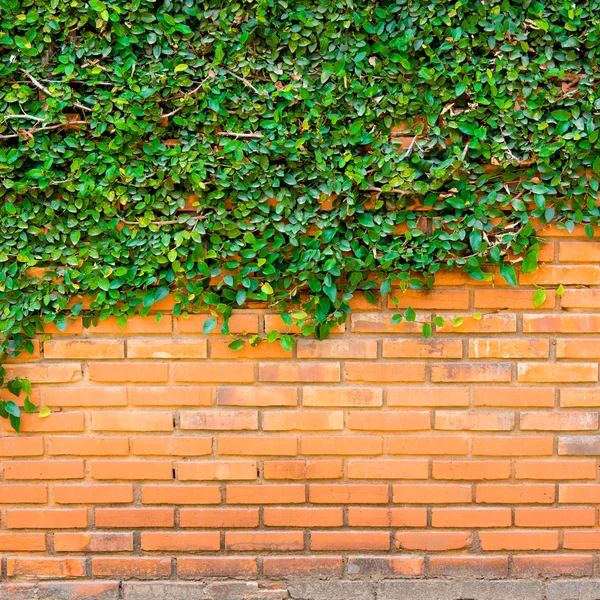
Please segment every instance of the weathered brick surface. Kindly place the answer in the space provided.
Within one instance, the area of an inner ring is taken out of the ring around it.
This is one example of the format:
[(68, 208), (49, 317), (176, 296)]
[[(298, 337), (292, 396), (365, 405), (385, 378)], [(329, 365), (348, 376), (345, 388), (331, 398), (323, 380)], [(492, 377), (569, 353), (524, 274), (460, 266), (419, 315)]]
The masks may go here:
[[(123, 330), (109, 319), (93, 330), (74, 327), (35, 342), (35, 354), (8, 365), (9, 375), (31, 376), (35, 401), (54, 410), (47, 420), (27, 415), (19, 437), (3, 421), (0, 433), (0, 551), (2, 555), (0, 598), (161, 598), (171, 584), (170, 598), (336, 599), (352, 598), (439, 598), (446, 592), (469, 598), (568, 597), (567, 587), (547, 583), (547, 578), (589, 578), (600, 573), (595, 553), (600, 549), (599, 415), (600, 293), (594, 265), (576, 235), (560, 242), (549, 238), (546, 267), (537, 278), (525, 276), (519, 289), (497, 288), (450, 273), (440, 275), (439, 289), (430, 294), (396, 292), (402, 305), (414, 305), (423, 321), (437, 314), (465, 319), (455, 328), (450, 321), (426, 341), (413, 323), (391, 324), (392, 309), (382, 299), (378, 307), (359, 301), (348, 322), (323, 343), (302, 338), (291, 353), (270, 345), (235, 354), (218, 334), (202, 335), (203, 316), (135, 319)], [(262, 586), (193, 588), (196, 584), (152, 583), (156, 580), (202, 580), (213, 577), (240, 580), (330, 578), (313, 588), (305, 580), (276, 589)], [(257, 332), (276, 325), (276, 317), (260, 309), (237, 312), (233, 329)], [(543, 307), (533, 307), (533, 292), (545, 280), (552, 288)], [(411, 591), (399, 581), (379, 582), (394, 577), (427, 578)], [(432, 580), (481, 578), (480, 587)], [(582, 582), (573, 597), (594, 598)], [(553, 294), (559, 282), (568, 288), (563, 296)], [(552, 263), (555, 255), (570, 264)]]

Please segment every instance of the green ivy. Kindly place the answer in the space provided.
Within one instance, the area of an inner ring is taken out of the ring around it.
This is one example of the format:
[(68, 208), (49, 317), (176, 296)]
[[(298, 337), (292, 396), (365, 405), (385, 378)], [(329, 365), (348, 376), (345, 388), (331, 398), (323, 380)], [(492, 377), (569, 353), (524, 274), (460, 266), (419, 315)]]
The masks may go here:
[[(0, 361), (32, 348), (30, 340), (50, 322), (60, 329), (81, 313), (87, 326), (114, 314), (121, 325), (134, 313), (147, 314), (156, 302), (174, 291), (176, 315), (209, 310), (206, 332), (218, 324), (227, 336), (230, 313), (250, 301), (267, 302), (281, 312), (284, 322), (320, 339), (347, 317), (352, 295), (432, 287), (437, 270), (461, 268), (478, 280), (490, 277), (484, 265), (493, 264), (510, 284), (517, 284), (517, 268), (529, 273), (536, 269), (539, 246), (535, 225), (553, 222), (569, 230), (582, 223), (590, 236), (598, 220), (600, 103), (599, 80), (600, 1), (483, 0), (250, 0), (246, 1), (142, 0), (3, 0), (0, 10), (0, 225)], [(291, 347), (293, 335), (267, 331), (266, 339)], [(16, 403), (0, 404), (0, 415), (18, 419)], [(231, 347), (238, 348), (248, 340), (233, 337)], [(83, 297), (91, 298), (90, 310), (81, 311)], [(431, 217), (423, 232), (421, 216)]]

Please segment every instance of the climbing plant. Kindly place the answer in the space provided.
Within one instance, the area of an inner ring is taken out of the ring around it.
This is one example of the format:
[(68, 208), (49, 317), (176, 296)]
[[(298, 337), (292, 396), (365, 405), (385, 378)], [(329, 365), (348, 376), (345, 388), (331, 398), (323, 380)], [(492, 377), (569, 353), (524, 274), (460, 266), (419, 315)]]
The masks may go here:
[[(218, 325), (227, 336), (231, 310), (259, 300), (279, 310), (285, 323), (298, 325), (302, 334), (323, 338), (348, 315), (350, 298), (359, 290), (369, 299), (397, 288), (431, 288), (438, 270), (461, 268), (477, 280), (491, 277), (486, 265), (494, 265), (509, 284), (516, 285), (519, 271), (535, 271), (539, 247), (538, 228), (550, 222), (570, 230), (581, 223), (591, 236), (600, 216), (597, 204), (600, 174), (599, 1), (415, 0), (182, 0), (4, 0), (0, 7), (0, 304), (0, 361), (33, 348), (31, 341), (50, 322), (60, 330), (79, 315), (87, 326), (113, 315), (121, 325), (133, 314), (151, 312), (156, 302), (174, 293), (176, 315), (210, 310), (205, 332)], [(19, 406), (5, 399), (0, 410), (18, 428)], [(293, 336), (270, 330), (265, 337), (289, 349)], [(28, 394), (29, 382), (13, 379), (8, 390)], [(262, 340), (233, 336), (232, 349)]]

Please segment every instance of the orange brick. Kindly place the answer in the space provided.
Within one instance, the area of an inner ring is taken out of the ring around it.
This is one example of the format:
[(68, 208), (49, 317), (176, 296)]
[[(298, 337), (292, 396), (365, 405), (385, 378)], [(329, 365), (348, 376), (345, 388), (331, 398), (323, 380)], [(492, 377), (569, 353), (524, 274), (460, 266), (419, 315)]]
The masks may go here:
[(528, 437), (519, 435), (518, 437), (474, 437), (472, 440), (472, 456), (552, 456), (554, 447), (553, 436), (534, 436)]
[(456, 363), (452, 364), (431, 364), (431, 378), (433, 382), (509, 382), (511, 378), (511, 365), (499, 363), (490, 364), (474, 363)]
[(268, 431), (315, 431), (342, 430), (344, 427), (344, 414), (340, 411), (303, 411), (299, 412), (279, 411), (267, 412), (263, 415), (263, 430)]
[[(454, 334), (459, 333), (515, 333), (517, 328), (516, 321), (516, 316), (512, 314), (484, 314), (481, 319), (477, 320), (470, 315), (462, 315), (455, 314), (451, 315), (443, 315), (446, 323), (442, 326), (437, 328), (437, 332)], [(463, 322), (457, 326), (454, 325), (454, 320), (458, 317), (463, 318)]]
[[(74, 412), (70, 413), (54, 413), (41, 420), (37, 414), (23, 414), (21, 417), (21, 433), (40, 432), (59, 432), (63, 433), (70, 432), (83, 432), (85, 424), (84, 414), (80, 412)], [(5, 427), (8, 428), (8, 421), (5, 421)]]
[(469, 389), (466, 387), (416, 387), (412, 386), (410, 387), (392, 387), (388, 388), (387, 404), (391, 407), (454, 407), (467, 407), (469, 404)]
[(528, 274), (521, 273), (519, 277), (519, 282), (522, 286), (531, 284), (538, 285), (596, 285), (600, 284), (600, 267), (591, 265), (579, 265), (575, 266), (555, 265), (541, 265), (534, 273)]
[(145, 340), (127, 340), (127, 354), (128, 358), (141, 359), (199, 359), (207, 357), (207, 340), (187, 339), (155, 340), (143, 339)]
[(512, 521), (511, 508), (438, 508), (434, 507), (432, 510), (432, 526), (438, 528), (487, 528), (510, 527)]
[[(258, 315), (254, 314), (249, 314), (245, 313), (239, 314), (233, 314), (230, 319), (229, 324), (230, 331), (233, 333), (258, 333)], [(190, 333), (203, 334), (204, 323), (211, 317), (210, 315), (194, 314), (184, 318), (180, 318), (177, 320), (179, 332), (184, 333)], [(214, 334), (220, 334), (220, 326), (214, 329)]]
[(264, 532), (225, 532), (225, 547), (227, 551), (264, 551), (277, 552), (298, 551), (304, 549), (304, 536), (303, 532), (287, 532), (283, 531), (279, 532), (272, 531)]
[(357, 313), (352, 316), (352, 331), (358, 333), (412, 333), (416, 334), (421, 332), (421, 321), (430, 321), (429, 317), (420, 314), (416, 315), (419, 322), (408, 322), (404, 320), (398, 324), (392, 323), (392, 317), (394, 313), (366, 313)]
[(523, 315), (523, 331), (526, 333), (597, 333), (600, 329), (600, 315), (596, 314), (549, 314), (544, 315)]
[(257, 574), (257, 562), (255, 558), (217, 557), (181, 557), (177, 563), (177, 573), (180, 578), (197, 580), (203, 577), (233, 577), (254, 578)]
[(62, 331), (57, 328), (54, 323), (43, 323), (44, 333), (49, 334), (53, 336), (64, 335), (74, 335), (81, 334), (83, 330), (82, 319), (78, 318), (73, 320), (67, 320), (67, 327)]
[(505, 408), (511, 407), (520, 408), (550, 408), (554, 406), (555, 398), (555, 393), (553, 389), (548, 387), (477, 387), (473, 389), (474, 401), (474, 406), (479, 407), (483, 406)]
[(66, 456), (71, 455), (75, 456), (79, 455), (84, 456), (110, 456), (127, 455), (129, 452), (129, 443), (127, 438), (123, 437), (110, 437), (102, 438), (55, 436), (47, 437), (47, 451), (50, 456)]
[(516, 460), (516, 478), (521, 479), (544, 480), (595, 479), (596, 475), (596, 466), (595, 461), (591, 460)]
[(557, 358), (575, 359), (600, 360), (600, 338), (570, 338), (568, 339), (556, 339), (556, 354)]
[(534, 412), (522, 412), (520, 418), (520, 426), (521, 430), (560, 431), (573, 431), (598, 430), (598, 413), (595, 412), (579, 411), (546, 412), (540, 411)]
[(275, 578), (282, 578), (294, 576), (309, 577), (336, 577), (341, 578), (342, 574), (343, 566), (341, 557), (265, 557), (263, 560), (263, 572), (266, 577)]
[(8, 365), (5, 367), (7, 381), (16, 377), (29, 379), (33, 384), (38, 383), (62, 383), (75, 382), (81, 380), (82, 376), (81, 367), (79, 363), (52, 363), (48, 364), (30, 364)]
[(219, 387), (217, 394), (217, 404), (220, 406), (242, 406), (259, 407), (282, 406), (296, 406), (298, 402), (298, 394), (296, 388), (284, 387), (249, 387), (240, 386), (236, 387)]
[(144, 412), (140, 411), (97, 411), (91, 413), (91, 431), (107, 431), (111, 432), (132, 431), (156, 432), (157, 431), (172, 431), (174, 427), (172, 413), (167, 411), (163, 411), (159, 412), (151, 411)]
[(444, 551), (469, 549), (473, 543), (473, 534), (469, 532), (448, 532), (428, 531), (426, 532), (398, 532), (396, 536), (396, 546), (397, 550), (412, 551), (439, 552)]
[(427, 523), (427, 510), (424, 508), (390, 508), (377, 507), (373, 508), (355, 507), (350, 507), (348, 510), (348, 525), (352, 527), (399, 527), (403, 528), (410, 527), (426, 527)]
[(562, 546), (564, 549), (575, 550), (596, 550), (600, 549), (600, 531), (587, 531), (565, 531)]
[(468, 450), (468, 440), (466, 437), (454, 435), (425, 435), (421, 436), (411, 435), (404, 435), (402, 436), (391, 436), (386, 439), (387, 449), (388, 454), (393, 455), (422, 455), (426, 456), (435, 455), (466, 455)]
[(471, 339), (469, 342), (469, 357), (476, 359), (491, 359), (496, 358), (500, 359), (511, 358), (548, 358), (550, 345), (549, 340), (531, 339), (526, 340), (522, 339)]
[(383, 438), (376, 436), (360, 436), (354, 435), (334, 436), (310, 436), (302, 437), (300, 441), (300, 453), (304, 455), (377, 455), (382, 453), (383, 443)]
[(598, 382), (598, 363), (520, 363), (518, 366), (518, 378), (520, 382), (533, 383), (543, 382), (554, 383), (573, 383)]
[(259, 366), (259, 380), (267, 382), (340, 382), (340, 367), (339, 363), (318, 363), (314, 362), (306, 363), (275, 363), (261, 363)]
[(250, 435), (243, 436), (225, 435), (220, 435), (217, 441), (217, 451), (219, 455), (258, 456), (293, 456), (297, 455), (298, 441), (296, 437), (273, 436), (265, 437)]
[(593, 556), (559, 556), (561, 555), (548, 556), (534, 555), (536, 556), (514, 556), (512, 566), (512, 574), (517, 577), (522, 577), (555, 576), (563, 575), (567, 577), (576, 577), (591, 576), (593, 568)]
[[(173, 385), (166, 387), (132, 387), (128, 389), (130, 401), (133, 406), (157, 407), (164, 406), (211, 406), (213, 397), (213, 388), (209, 387), (195, 387), (191, 386), (179, 387)], [(104, 388), (109, 390), (112, 388)]]
[(88, 524), (87, 510), (85, 508), (69, 509), (50, 509), (44, 508), (28, 509), (8, 508), (6, 515), (6, 524), (9, 529), (69, 529), (86, 528)]
[(345, 364), (345, 375), (346, 381), (350, 382), (354, 381), (361, 382), (387, 382), (391, 383), (404, 382), (425, 382), (425, 365), (418, 363), (376, 363), (362, 362), (352, 363), (350, 362)]
[(44, 343), (44, 359), (84, 359), (120, 359), (124, 358), (124, 342), (116, 340), (106, 340), (102, 341), (90, 340), (49, 340)]
[[(267, 332), (275, 330), (282, 333), (300, 333), (302, 328), (295, 325), (287, 325), (283, 320), (279, 314), (265, 314), (264, 319), (265, 331)], [(335, 324), (330, 333), (341, 333), (345, 332), (345, 324)]]
[(51, 578), (73, 578), (85, 576), (85, 564), (83, 558), (28, 558), (23, 557), (19, 558), (7, 558), (7, 575), (10, 577), (35, 577), (36, 579)]
[(561, 484), (559, 487), (559, 503), (564, 504), (600, 504), (600, 485), (590, 484)]
[(33, 352), (30, 353), (28, 350), (23, 350), (19, 355), (8, 358), (5, 362), (7, 363), (24, 362), (32, 362), (40, 360), (41, 356), (40, 349), (40, 341), (36, 339), (30, 340), (33, 347)]
[(250, 528), (257, 527), (259, 523), (259, 509), (255, 508), (246, 508), (242, 509), (234, 508), (206, 508), (198, 509), (182, 508), (180, 511), (180, 527), (184, 528), (188, 527), (197, 528), (215, 528), (219, 529), (228, 528)]
[(325, 386), (323, 387), (305, 387), (303, 390), (303, 405), (313, 407), (325, 406), (330, 407), (364, 407), (369, 406), (374, 407), (383, 405), (382, 390), (377, 388), (352, 387), (354, 388)]
[(311, 536), (311, 550), (316, 551), (388, 551), (390, 547), (390, 534), (386, 532), (328, 532), (314, 531)]
[(297, 346), (297, 355), (299, 359), (373, 359), (377, 358), (377, 340), (342, 339), (331, 339), (320, 341), (309, 339), (299, 339)]
[(421, 291), (409, 290), (405, 291), (395, 290), (388, 300), (388, 307), (401, 309), (411, 307), (414, 309), (424, 309), (428, 310), (435, 309), (449, 310), (458, 309), (469, 309), (469, 292), (466, 290), (455, 291), (445, 290), (437, 290)]
[(311, 484), (309, 490), (309, 502), (316, 504), (387, 504), (388, 500), (388, 486), (385, 484), (347, 484)]
[(162, 383), (167, 382), (168, 378), (169, 366), (167, 363), (141, 363), (128, 362), (124, 363), (89, 363), (89, 375), (90, 381), (105, 383)]
[(560, 407), (600, 407), (600, 389), (592, 388), (563, 388), (560, 389)]
[(211, 358), (219, 360), (240, 360), (245, 359), (249, 360), (270, 359), (292, 359), (292, 352), (284, 350), (279, 343), (260, 343), (256, 346), (251, 346), (247, 343), (241, 350), (233, 350), (229, 348), (230, 340), (211, 340)]
[(396, 460), (392, 459), (362, 460), (356, 459), (348, 462), (348, 479), (428, 479), (428, 460)]
[(37, 479), (44, 480), (75, 479), (80, 479), (84, 477), (84, 465), (83, 460), (77, 460), (50, 460), (46, 461), (42, 460), (32, 461), (6, 461), (4, 464), (4, 478), (7, 480), (33, 480)]
[(509, 460), (489, 460), (485, 461), (471, 460), (467, 461), (433, 460), (433, 479), (460, 480), (493, 480), (508, 479), (511, 474), (511, 465)]
[(172, 504), (176, 505), (183, 504), (219, 504), (221, 501), (221, 494), (219, 486), (195, 485), (146, 485), (142, 487), (142, 504)]
[(68, 485), (54, 485), (54, 501), (58, 504), (104, 504), (129, 503), (133, 502), (133, 486), (130, 484), (96, 484), (84, 483), (86, 484)]
[(429, 575), (432, 577), (468, 577), (476, 573), (478, 578), (490, 578), (495, 579), (508, 577), (508, 557), (472, 556), (448, 557), (434, 556), (430, 558), (429, 569)]
[(462, 341), (458, 340), (451, 340), (433, 339), (435, 340), (403, 339), (397, 340), (383, 339), (383, 358), (390, 358), (461, 358), (463, 353), (463, 348)]
[(476, 502), (483, 504), (552, 504), (555, 500), (555, 486), (550, 484), (480, 484), (476, 486)]
[(219, 551), (220, 547), (220, 534), (217, 532), (162, 532), (158, 533), (154, 532), (143, 532), (141, 535), (141, 546), (143, 551), (164, 552), (190, 552), (213, 551)]
[(290, 484), (284, 485), (270, 484), (254, 485), (249, 484), (245, 485), (228, 485), (226, 489), (226, 500), (227, 504), (242, 504), (246, 505), (263, 504), (300, 504), (305, 502), (305, 486), (300, 484)]
[(557, 550), (559, 541), (558, 535), (558, 531), (541, 531), (530, 530), (526, 531), (483, 531), (479, 533), (479, 537), (482, 550), (487, 551), (532, 551)]
[(582, 242), (575, 241), (563, 242), (559, 242), (559, 260), (562, 262), (578, 262), (585, 263), (600, 262), (600, 243), (587, 240)]
[(303, 528), (322, 527), (343, 527), (343, 513), (341, 508), (284, 508), (266, 507), (264, 510), (264, 525), (271, 527), (299, 527)]
[(133, 533), (104, 533), (96, 532), (74, 533), (66, 533), (58, 532), (54, 534), (54, 547), (57, 552), (133, 552)]
[(94, 576), (99, 577), (129, 579), (149, 579), (151, 580), (169, 577), (171, 573), (171, 558), (139, 557), (121, 557), (111, 558), (96, 557), (92, 558), (92, 572)]
[(273, 461), (265, 460), (263, 465), (264, 471), (263, 475), (266, 480), (300, 480), (323, 479), (340, 479), (343, 475), (343, 461), (340, 459), (332, 459), (330, 460), (289, 460)]
[(515, 421), (514, 413), (510, 412), (498, 412), (500, 411), (489, 412), (475, 411), (471, 412), (461, 411), (436, 411), (434, 423), (436, 429), (445, 430), (459, 430), (476, 431), (480, 430), (495, 431), (508, 431), (513, 429)]
[(95, 510), (96, 522), (96, 527), (103, 528), (131, 528), (174, 527), (174, 508), (98, 508)]
[[(534, 297), (535, 290), (516, 290), (494, 289), (492, 290), (475, 290), (474, 295), (474, 305), (476, 309), (506, 309), (529, 310), (535, 310)], [(553, 308), (555, 299), (555, 292), (549, 289), (546, 294), (546, 298), (543, 304), (539, 308), (540, 310)]]
[(48, 494), (46, 485), (27, 484), (23, 485), (8, 485), (4, 482), (0, 487), (0, 504), (39, 504), (47, 502)]
[(119, 326), (114, 316), (110, 316), (106, 319), (99, 321), (97, 325), (90, 327), (88, 331), (93, 335), (104, 334), (133, 335), (171, 334), (172, 330), (172, 317), (169, 315), (164, 315), (158, 323), (153, 316), (144, 317), (140, 316), (128, 317), (126, 324), (123, 328)]
[(0, 532), (0, 551), (5, 552), (29, 552), (46, 551), (46, 537), (45, 533), (20, 533)]
[(586, 526), (591, 527), (596, 524), (596, 515), (595, 508), (591, 507), (581, 508), (557, 508), (546, 507), (542, 508), (515, 508), (515, 525), (519, 527), (569, 527)]
[(0, 437), (0, 457), (16, 457), (39, 456), (44, 453), (44, 447), (42, 438), (32, 438), (18, 437)]
[(130, 442), (131, 446), (131, 452), (133, 455), (148, 456), (199, 456), (211, 454), (212, 450), (212, 438), (208, 437), (191, 437), (177, 436), (167, 437), (149, 436), (147, 437), (133, 437)]
[(257, 461), (227, 461), (219, 460), (217, 461), (207, 461), (179, 462), (177, 471), (179, 481), (191, 481), (240, 480), (252, 480), (257, 479), (258, 475)]
[(103, 407), (126, 406), (127, 402), (126, 388), (122, 387), (53, 387), (46, 387), (44, 391), (45, 406), (55, 408), (86, 407)]
[(399, 504), (466, 504), (471, 503), (472, 497), (471, 486), (467, 485), (453, 484), (411, 484), (404, 483), (392, 485), (393, 502)]
[(169, 480), (173, 479), (172, 461), (144, 460), (115, 461), (113, 460), (93, 460), (91, 463), (91, 470), (92, 478), (96, 480)]
[(368, 431), (421, 431), (430, 429), (430, 413), (426, 411), (379, 411), (375, 412), (357, 411), (352, 411), (347, 413), (347, 426), (349, 430)]
[(560, 300), (561, 308), (594, 309), (600, 308), (600, 290), (596, 289), (567, 289)]
[(199, 362), (175, 362), (173, 365), (173, 374), (175, 382), (180, 383), (250, 383), (254, 381), (254, 366), (251, 362), (227, 363)]

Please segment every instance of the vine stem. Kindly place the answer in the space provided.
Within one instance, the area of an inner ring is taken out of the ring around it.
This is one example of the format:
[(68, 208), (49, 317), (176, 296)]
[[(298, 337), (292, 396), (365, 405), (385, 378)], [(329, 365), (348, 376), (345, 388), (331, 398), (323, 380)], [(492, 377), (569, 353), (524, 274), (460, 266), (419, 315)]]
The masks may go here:
[[(181, 221), (177, 219), (176, 220), (160, 221), (152, 221), (147, 225), (164, 226), (179, 224), (184, 224), (188, 221)], [(117, 217), (120, 221), (126, 225), (133, 226), (138, 226), (140, 225), (139, 221), (128, 221), (119, 216)], [(205, 215), (201, 215), (197, 216), (191, 216), (188, 220), (198, 221), (205, 220), (209, 217)]]

